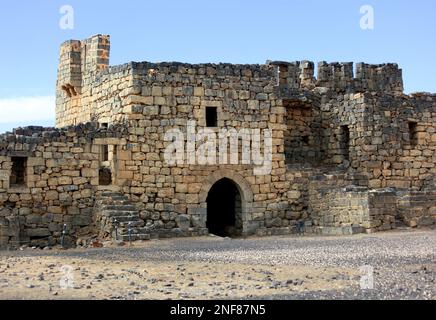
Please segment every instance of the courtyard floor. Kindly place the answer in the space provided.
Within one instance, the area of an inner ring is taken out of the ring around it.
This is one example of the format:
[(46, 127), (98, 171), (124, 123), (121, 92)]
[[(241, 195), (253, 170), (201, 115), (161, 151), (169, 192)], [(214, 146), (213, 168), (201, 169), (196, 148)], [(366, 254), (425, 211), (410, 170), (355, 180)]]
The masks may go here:
[(435, 260), (436, 230), (402, 230), (374, 234), (334, 237), (308, 236), (254, 237), (245, 239), (232, 239), (210, 236), (206, 237), (158, 240), (135, 243), (131, 246), (62, 250), (25, 249), (16, 251), (0, 252), (0, 299), (211, 299), (436, 299), (435, 286)]

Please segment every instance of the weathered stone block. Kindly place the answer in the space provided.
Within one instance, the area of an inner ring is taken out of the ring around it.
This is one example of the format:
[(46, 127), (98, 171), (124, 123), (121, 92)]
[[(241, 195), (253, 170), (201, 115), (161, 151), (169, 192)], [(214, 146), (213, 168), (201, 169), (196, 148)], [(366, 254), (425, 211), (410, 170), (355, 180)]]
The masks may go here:
[(58, 192), (54, 190), (50, 190), (46, 192), (45, 197), (46, 200), (57, 200), (59, 196)]
[(35, 228), (31, 229), (27, 229), (27, 236), (32, 237), (47, 237), (51, 235), (51, 233), (48, 228)]
[(82, 168), (81, 171), (81, 176), (87, 178), (93, 177), (97, 177), (98, 175), (98, 170), (89, 168)]

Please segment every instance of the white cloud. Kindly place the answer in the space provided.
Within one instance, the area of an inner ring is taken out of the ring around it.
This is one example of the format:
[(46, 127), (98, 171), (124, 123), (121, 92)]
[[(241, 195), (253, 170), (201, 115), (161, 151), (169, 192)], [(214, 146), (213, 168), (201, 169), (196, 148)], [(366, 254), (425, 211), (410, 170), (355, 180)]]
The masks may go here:
[(52, 119), (55, 119), (55, 96), (38, 96), (36, 97), (22, 97), (14, 98), (0, 99), (0, 123), (34, 122)]

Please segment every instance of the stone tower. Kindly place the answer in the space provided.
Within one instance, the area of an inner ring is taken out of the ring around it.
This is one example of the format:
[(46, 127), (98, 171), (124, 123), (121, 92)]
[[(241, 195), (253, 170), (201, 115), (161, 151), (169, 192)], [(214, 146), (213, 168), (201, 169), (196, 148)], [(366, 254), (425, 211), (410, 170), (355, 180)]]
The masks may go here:
[(68, 125), (73, 125), (80, 122), (87, 122), (92, 120), (93, 113), (90, 107), (83, 98), (83, 94), (89, 92), (90, 88), (90, 79), (97, 73), (109, 67), (110, 41), (110, 36), (106, 35), (97, 35), (82, 41), (76, 40), (71, 40), (66, 42), (61, 45), (56, 90), (56, 127), (62, 127)]

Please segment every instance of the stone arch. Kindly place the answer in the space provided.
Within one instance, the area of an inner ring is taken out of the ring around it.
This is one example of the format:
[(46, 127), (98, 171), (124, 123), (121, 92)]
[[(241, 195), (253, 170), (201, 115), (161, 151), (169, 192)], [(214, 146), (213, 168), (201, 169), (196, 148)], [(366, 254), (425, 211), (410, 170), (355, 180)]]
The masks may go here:
[(241, 198), (241, 215), (243, 226), (243, 232), (245, 232), (247, 222), (251, 220), (252, 206), (253, 201), (254, 197), (251, 187), (247, 180), (241, 175), (233, 171), (224, 169), (222, 170), (218, 170), (207, 176), (202, 186), (200, 191), (199, 196), (200, 207), (204, 209), (203, 213), (206, 219), (207, 211), (207, 199), (209, 192), (214, 185), (219, 181), (226, 178), (232, 181), (238, 190), (240, 194)]
[(222, 169), (224, 170), (219, 170), (215, 171), (206, 178), (202, 186), (200, 191), (199, 198), (200, 203), (205, 203), (207, 198), (208, 193), (211, 187), (218, 181), (224, 178), (228, 178), (234, 182), (238, 188), (240, 192), (244, 202), (252, 203), (254, 198), (252, 190), (250, 185), (246, 179), (242, 175), (230, 170), (226, 170)]

